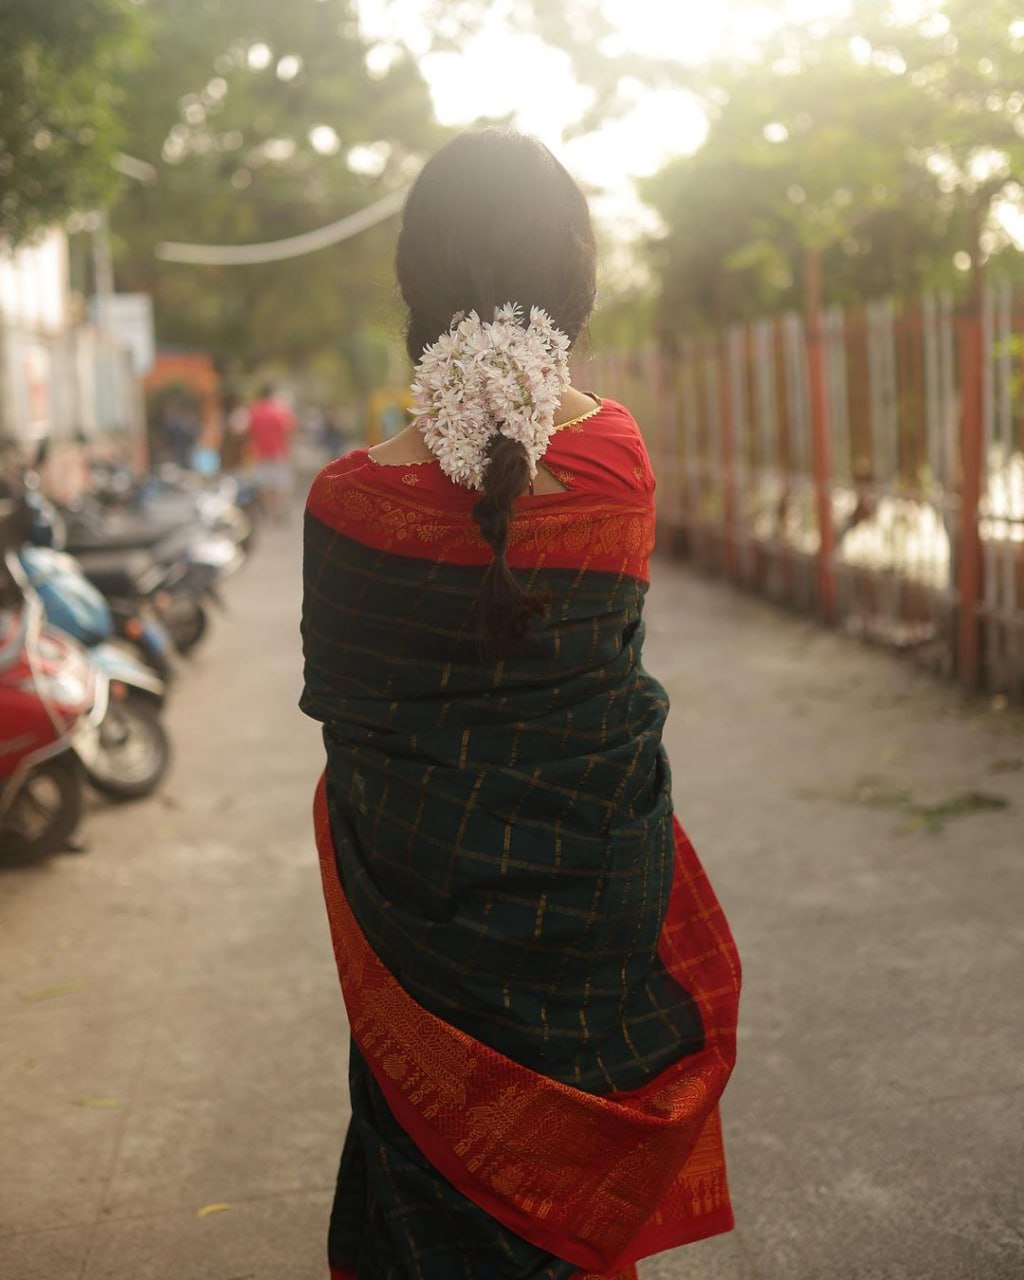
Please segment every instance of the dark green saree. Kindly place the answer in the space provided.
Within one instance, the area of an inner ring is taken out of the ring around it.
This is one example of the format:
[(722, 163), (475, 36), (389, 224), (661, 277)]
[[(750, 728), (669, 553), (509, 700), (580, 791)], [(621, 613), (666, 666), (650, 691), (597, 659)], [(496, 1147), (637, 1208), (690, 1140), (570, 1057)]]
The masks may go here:
[(643, 608), (653, 521), (652, 485), (640, 437), (626, 411), (608, 402), (582, 433), (556, 435), (547, 460), (568, 492), (522, 500), (509, 560), (550, 598), (549, 614), (521, 656), (500, 663), (482, 658), (475, 638), (474, 601), (486, 550), (469, 515), (474, 496), (455, 488), (433, 467), (379, 467), (361, 451), (325, 469), (312, 489), (306, 515), (303, 711), (322, 722), (328, 761), (317, 800), (317, 826), (331, 925), (353, 1032), (349, 1069), (353, 1117), (346, 1139), (328, 1242), (333, 1274), (363, 1280), (554, 1280), (627, 1268), (636, 1258), (731, 1226), (715, 1106), (733, 1063), (738, 964), (725, 921), (673, 813), (662, 736), (667, 697), (642, 666)]

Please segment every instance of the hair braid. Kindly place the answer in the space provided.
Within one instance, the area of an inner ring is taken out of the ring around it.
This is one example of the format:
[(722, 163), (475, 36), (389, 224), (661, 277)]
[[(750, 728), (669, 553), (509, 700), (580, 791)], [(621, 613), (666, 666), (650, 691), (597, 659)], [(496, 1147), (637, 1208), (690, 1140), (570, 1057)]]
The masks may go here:
[(494, 551), (494, 557), (485, 570), (477, 605), (481, 640), (488, 650), (513, 651), (525, 641), (533, 621), (546, 611), (546, 598), (539, 593), (527, 591), (520, 585), (507, 562), (507, 547), (515, 500), (526, 491), (529, 481), (529, 462), (522, 444), (497, 434), (488, 448), (489, 461), (484, 476), (483, 495), (473, 508), (473, 515), (484, 538)]

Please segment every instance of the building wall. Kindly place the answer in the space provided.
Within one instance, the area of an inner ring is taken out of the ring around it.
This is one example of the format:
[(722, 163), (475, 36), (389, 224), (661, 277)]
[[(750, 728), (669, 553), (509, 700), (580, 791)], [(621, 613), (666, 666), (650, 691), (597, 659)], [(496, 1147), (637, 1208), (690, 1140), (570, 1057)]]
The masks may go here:
[(139, 377), (133, 368), (128, 347), (120, 338), (93, 325), (74, 323), (69, 293), (67, 236), (61, 229), (51, 230), (37, 243), (0, 256), (0, 434), (26, 447), (46, 435), (57, 445), (77, 439), (140, 434), (143, 424)]

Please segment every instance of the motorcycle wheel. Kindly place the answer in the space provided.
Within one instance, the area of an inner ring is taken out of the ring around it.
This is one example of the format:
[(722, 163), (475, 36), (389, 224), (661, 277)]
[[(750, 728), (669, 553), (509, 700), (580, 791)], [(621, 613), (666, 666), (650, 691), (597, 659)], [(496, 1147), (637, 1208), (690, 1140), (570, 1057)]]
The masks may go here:
[(32, 770), (0, 825), (0, 847), (5, 855), (20, 859), (46, 856), (62, 851), (68, 844), (81, 820), (84, 804), (84, 788), (81, 768), (76, 757), (67, 753), (43, 762)]
[(108, 798), (120, 801), (136, 799), (150, 795), (162, 781), (170, 762), (170, 742), (156, 709), (143, 699), (130, 697), (122, 701), (112, 701), (100, 727), (97, 755), (87, 768), (87, 775), (92, 786)]
[(176, 605), (173, 614), (167, 617), (165, 621), (178, 652), (183, 656), (189, 653), (202, 639), (207, 629), (208, 621), (206, 611), (200, 601), (188, 601), (189, 607)]

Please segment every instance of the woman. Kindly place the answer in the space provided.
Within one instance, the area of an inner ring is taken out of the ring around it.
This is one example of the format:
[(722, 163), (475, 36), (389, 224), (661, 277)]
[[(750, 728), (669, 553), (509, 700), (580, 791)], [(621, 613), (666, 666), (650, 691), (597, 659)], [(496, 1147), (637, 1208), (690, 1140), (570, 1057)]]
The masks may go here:
[(643, 602), (654, 527), (653, 479), (641, 436), (626, 408), (569, 386), (566, 355), (594, 305), (595, 243), (584, 196), (549, 151), (531, 138), (491, 129), (459, 136), (427, 164), (407, 199), (397, 253), (397, 276), (407, 308), (416, 421), (395, 439), (331, 463), (315, 481), (307, 504), (303, 633), (306, 683), (301, 707), (323, 723), (327, 762), (314, 807), (327, 908), (351, 1030), (351, 1121), (342, 1156), (327, 1251), (334, 1280), (544, 1280), (635, 1275), (637, 1259), (732, 1227), (716, 1105), (733, 1065), (740, 967), (724, 917), (673, 812), (662, 734), (668, 699), (641, 664)]

